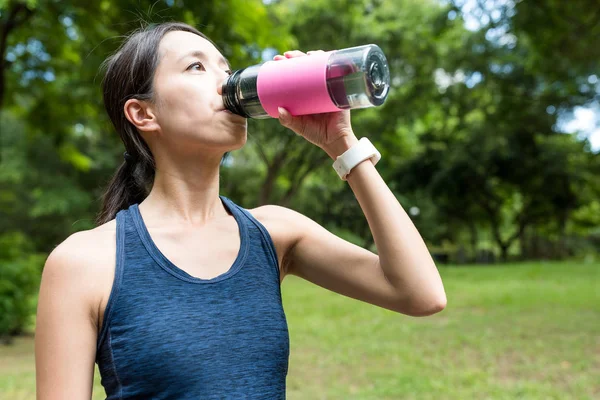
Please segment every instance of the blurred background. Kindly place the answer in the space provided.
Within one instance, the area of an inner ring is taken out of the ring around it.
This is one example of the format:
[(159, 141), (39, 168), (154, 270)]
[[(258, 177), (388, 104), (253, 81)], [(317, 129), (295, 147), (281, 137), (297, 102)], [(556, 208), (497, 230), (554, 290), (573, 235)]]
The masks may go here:
[[(446, 286), (448, 305), (445, 311), (428, 318), (411, 318), (331, 293), (294, 277), (287, 278), (282, 287), (291, 340), (288, 398), (298, 399), (600, 399), (600, 3), (596, 0), (304, 0), (99, 0), (0, 0), (0, 399), (35, 399), (34, 337), (36, 301), (43, 264), (49, 252), (73, 232), (93, 228), (103, 189), (122, 159), (123, 147), (104, 111), (100, 89), (102, 61), (119, 47), (124, 35), (148, 22), (179, 20), (194, 25), (215, 41), (235, 69), (265, 61), (286, 50), (331, 50), (371, 43), (379, 44), (388, 58), (392, 79), (391, 93), (382, 107), (352, 111), (352, 121), (357, 137), (368, 136), (384, 156), (377, 168), (421, 232), (437, 262)], [(249, 121), (247, 146), (230, 154), (222, 166), (221, 192), (245, 208), (277, 203), (303, 213), (345, 239), (376, 252), (367, 222), (348, 185), (337, 177), (325, 152), (271, 120)], [(94, 400), (105, 397), (96, 374)]]

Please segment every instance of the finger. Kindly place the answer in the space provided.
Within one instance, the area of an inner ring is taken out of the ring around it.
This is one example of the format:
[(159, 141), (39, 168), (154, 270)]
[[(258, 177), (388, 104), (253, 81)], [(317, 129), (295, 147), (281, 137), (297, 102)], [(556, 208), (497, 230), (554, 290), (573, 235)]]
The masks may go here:
[(324, 53), (324, 51), (322, 50), (315, 50), (311, 51), (307, 51), (307, 55), (309, 55), (317, 53)]
[(284, 52), (284, 56), (287, 58), (292, 58), (306, 55), (305, 53), (298, 50), (291, 50), (293, 51), (288, 51)]
[(286, 57), (282, 55), (277, 55), (275, 56), (274, 56), (273, 60), (281, 60), (286, 59)]
[(288, 126), (288, 125), (291, 121), (291, 115), (286, 109), (282, 107), (278, 107), (278, 118), (280, 122), (283, 126)]
[(278, 107), (278, 114), (279, 112), (278, 118), (281, 125), (291, 130), (298, 135), (301, 135), (298, 132), (298, 120), (294, 118), (292, 114), (283, 107)]

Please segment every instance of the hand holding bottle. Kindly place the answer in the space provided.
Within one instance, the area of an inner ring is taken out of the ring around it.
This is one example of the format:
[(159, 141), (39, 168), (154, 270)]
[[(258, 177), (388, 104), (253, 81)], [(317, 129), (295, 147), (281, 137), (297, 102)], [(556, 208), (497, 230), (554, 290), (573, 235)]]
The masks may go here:
[[(290, 129), (296, 133), (304, 137), (310, 142), (322, 148), (334, 159), (358, 140), (354, 134), (351, 126), (350, 111), (346, 110), (334, 112), (307, 115), (293, 116), (286, 109), (279, 107), (279, 120), (282, 125)], [(309, 51), (308, 55), (300, 51), (295, 50), (286, 52), (282, 55), (275, 55), (274, 61), (298, 57), (309, 56), (314, 53), (321, 53), (324, 51)]]
[(326, 52), (318, 50), (307, 54), (296, 50), (275, 56), (274, 60), (234, 71), (224, 83), (221, 91), (225, 108), (231, 112), (249, 118), (279, 118), (282, 124), (325, 150), (334, 159), (356, 141), (350, 122), (350, 109), (378, 106), (383, 103), (389, 92), (390, 75), (386, 57), (377, 45), (371, 44)]

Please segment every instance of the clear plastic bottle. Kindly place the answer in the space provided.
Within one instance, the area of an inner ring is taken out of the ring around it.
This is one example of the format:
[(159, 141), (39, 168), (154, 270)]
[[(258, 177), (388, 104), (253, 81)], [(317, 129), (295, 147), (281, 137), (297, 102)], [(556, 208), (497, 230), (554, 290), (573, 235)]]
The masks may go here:
[(389, 68), (385, 55), (377, 45), (372, 44), (327, 52), (317, 52), (306, 56), (268, 62), (234, 71), (223, 85), (223, 99), (225, 107), (230, 111), (248, 118), (277, 118), (278, 113), (277, 107), (284, 107), (293, 115), (315, 114), (350, 109), (362, 108), (382, 105), (388, 94), (390, 79)]

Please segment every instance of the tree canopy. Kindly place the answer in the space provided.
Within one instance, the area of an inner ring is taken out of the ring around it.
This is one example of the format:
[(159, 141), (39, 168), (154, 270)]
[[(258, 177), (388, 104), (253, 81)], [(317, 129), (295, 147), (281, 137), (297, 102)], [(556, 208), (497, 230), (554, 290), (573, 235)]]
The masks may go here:
[[(102, 61), (119, 47), (125, 35), (147, 23), (176, 20), (192, 24), (212, 38), (235, 69), (262, 62), (286, 50), (332, 50), (376, 42), (386, 52), (392, 77), (391, 93), (383, 106), (351, 112), (356, 136), (368, 136), (384, 155), (377, 168), (412, 217), (438, 260), (460, 262), (501, 258), (553, 258), (597, 254), (600, 243), (600, 156), (587, 141), (560, 130), (557, 123), (577, 107), (598, 104), (600, 59), (600, 3), (590, 0), (528, 2), (524, 1), (342, 0), (228, 0), (195, 2), (180, 0), (149, 1), (141, 0), (0, 0), (0, 263), (39, 264), (44, 255), (72, 232), (93, 227), (102, 191), (121, 159), (123, 148), (104, 111), (100, 89)], [(310, 216), (341, 237), (376, 251), (367, 222), (349, 188), (332, 170), (330, 159), (323, 151), (280, 126), (276, 120), (249, 121), (249, 143), (222, 166), (222, 191), (247, 208), (268, 203), (285, 205)], [(0, 282), (11, 281), (7, 274)]]

